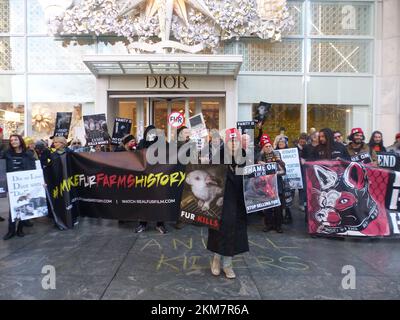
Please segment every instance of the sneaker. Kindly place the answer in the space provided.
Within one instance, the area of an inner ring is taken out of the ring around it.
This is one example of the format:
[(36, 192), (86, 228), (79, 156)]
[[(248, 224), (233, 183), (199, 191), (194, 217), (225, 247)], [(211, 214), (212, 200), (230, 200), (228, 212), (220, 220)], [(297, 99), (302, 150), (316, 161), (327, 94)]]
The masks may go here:
[(142, 224), (140, 224), (136, 227), (135, 232), (136, 233), (141, 233), (146, 231), (146, 226)]
[(280, 228), (276, 228), (276, 232), (279, 233), (283, 233), (283, 232), (282, 228), (278, 227)]
[(215, 276), (219, 276), (221, 271), (221, 267), (220, 264), (221, 258), (216, 256), (214, 256), (211, 267), (211, 273)]
[(156, 226), (156, 230), (160, 232), (161, 234), (165, 234), (169, 232), (168, 231), (165, 227), (164, 225), (158, 225), (160, 226)]
[(226, 278), (231, 279), (237, 278), (236, 277), (236, 276), (234, 272), (232, 267), (226, 267), (228, 268), (223, 268), (223, 270), (225, 274)]

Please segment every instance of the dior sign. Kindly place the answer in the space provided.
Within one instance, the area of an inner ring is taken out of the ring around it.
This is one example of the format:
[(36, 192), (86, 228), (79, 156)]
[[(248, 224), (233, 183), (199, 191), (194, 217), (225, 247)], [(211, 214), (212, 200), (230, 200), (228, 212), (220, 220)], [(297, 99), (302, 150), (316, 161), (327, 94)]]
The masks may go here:
[(177, 76), (170, 75), (166, 76), (147, 76), (146, 79), (146, 89), (189, 89), (188, 85), (187, 84), (187, 78), (184, 76)]

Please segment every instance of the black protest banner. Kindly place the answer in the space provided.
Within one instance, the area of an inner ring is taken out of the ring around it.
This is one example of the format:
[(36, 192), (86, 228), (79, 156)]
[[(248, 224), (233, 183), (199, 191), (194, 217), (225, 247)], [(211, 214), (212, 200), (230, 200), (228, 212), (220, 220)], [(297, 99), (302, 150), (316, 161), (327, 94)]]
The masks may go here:
[(400, 171), (400, 157), (395, 154), (396, 153), (384, 152), (379, 152), (377, 153), (378, 161), (378, 166), (382, 168), (385, 168), (397, 171)]
[(352, 162), (356, 162), (360, 163), (367, 164), (372, 162), (372, 159), (370, 153), (366, 152), (361, 152), (361, 153), (354, 155), (351, 156), (351, 160)]
[(146, 150), (131, 152), (109, 153), (70, 153), (64, 163), (58, 162), (59, 165), (63, 165), (64, 169), (58, 172), (68, 172), (63, 175), (47, 176), (49, 190), (55, 210), (60, 218), (70, 228), (69, 220), (76, 214), (90, 217), (123, 220), (161, 221), (177, 221), (179, 213), (180, 198), (185, 177), (184, 167), (180, 165), (148, 165), (146, 161)]
[(6, 169), (6, 160), (2, 159), (0, 159), (0, 198), (4, 198), (7, 197), (7, 186)]
[(182, 196), (181, 207), (181, 213), (180, 220), (188, 223), (192, 223), (198, 225), (204, 225), (212, 229), (218, 230), (220, 226), (225, 186), (227, 168), (223, 165), (188, 165), (186, 168), (186, 178)]
[(392, 237), (400, 235), (400, 205), (399, 201), (400, 181), (400, 172), (368, 166), (355, 162), (337, 161), (306, 162), (308, 222), (309, 233), (314, 234), (342, 236)]
[(121, 144), (123, 137), (130, 133), (131, 131), (132, 124), (132, 120), (130, 119), (120, 118), (116, 118), (114, 122), (114, 126), (112, 138), (112, 144), (117, 145)]
[(250, 213), (274, 207), (281, 205), (278, 192), (277, 179), (277, 164), (274, 162), (263, 165), (256, 165), (246, 166), (244, 169), (243, 179), (244, 197), (247, 214)]
[(250, 134), (254, 137), (255, 121), (241, 121), (236, 123), (238, 129), (240, 130), (241, 134)]
[(68, 138), (71, 123), (72, 117), (72, 112), (58, 112), (57, 111), (55, 128), (53, 136), (58, 137), (63, 137)]
[(105, 114), (97, 114), (93, 115), (83, 116), (84, 125), (85, 129), (86, 137), (88, 146), (103, 145), (108, 144), (110, 137), (108, 133), (106, 118)]

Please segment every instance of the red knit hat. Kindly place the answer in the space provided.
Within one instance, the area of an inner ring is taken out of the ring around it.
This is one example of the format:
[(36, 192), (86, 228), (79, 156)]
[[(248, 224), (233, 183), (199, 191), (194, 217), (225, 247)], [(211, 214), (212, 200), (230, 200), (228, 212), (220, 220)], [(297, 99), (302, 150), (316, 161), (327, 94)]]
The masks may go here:
[(2, 133), (3, 132), (3, 128), (1, 126), (0, 128), (0, 133)]
[(227, 142), (232, 139), (237, 139), (235, 140), (241, 141), (241, 135), (238, 129), (234, 128), (229, 128), (231, 129), (226, 129), (225, 134), (225, 143), (229, 143)]
[(364, 135), (364, 133), (362, 129), (360, 128), (354, 128), (351, 130), (351, 134), (349, 135), (354, 135), (358, 133), (359, 133), (363, 135)]
[(396, 140), (400, 138), (400, 132), (396, 134), (395, 138)]
[(260, 144), (261, 148), (263, 148), (265, 144), (270, 144), (272, 145), (271, 139), (270, 139), (269, 135), (265, 134), (263, 134), (260, 139)]

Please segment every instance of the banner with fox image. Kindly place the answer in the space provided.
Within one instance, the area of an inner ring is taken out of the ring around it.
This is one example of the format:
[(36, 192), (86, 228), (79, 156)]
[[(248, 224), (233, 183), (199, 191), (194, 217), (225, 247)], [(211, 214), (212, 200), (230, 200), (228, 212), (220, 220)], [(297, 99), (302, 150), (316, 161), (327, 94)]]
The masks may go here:
[(400, 202), (399, 198), (400, 184), (400, 172), (379, 168), (354, 162), (340, 161), (318, 161), (305, 163), (306, 173), (306, 183), (309, 233), (330, 236), (392, 237), (400, 236)]

